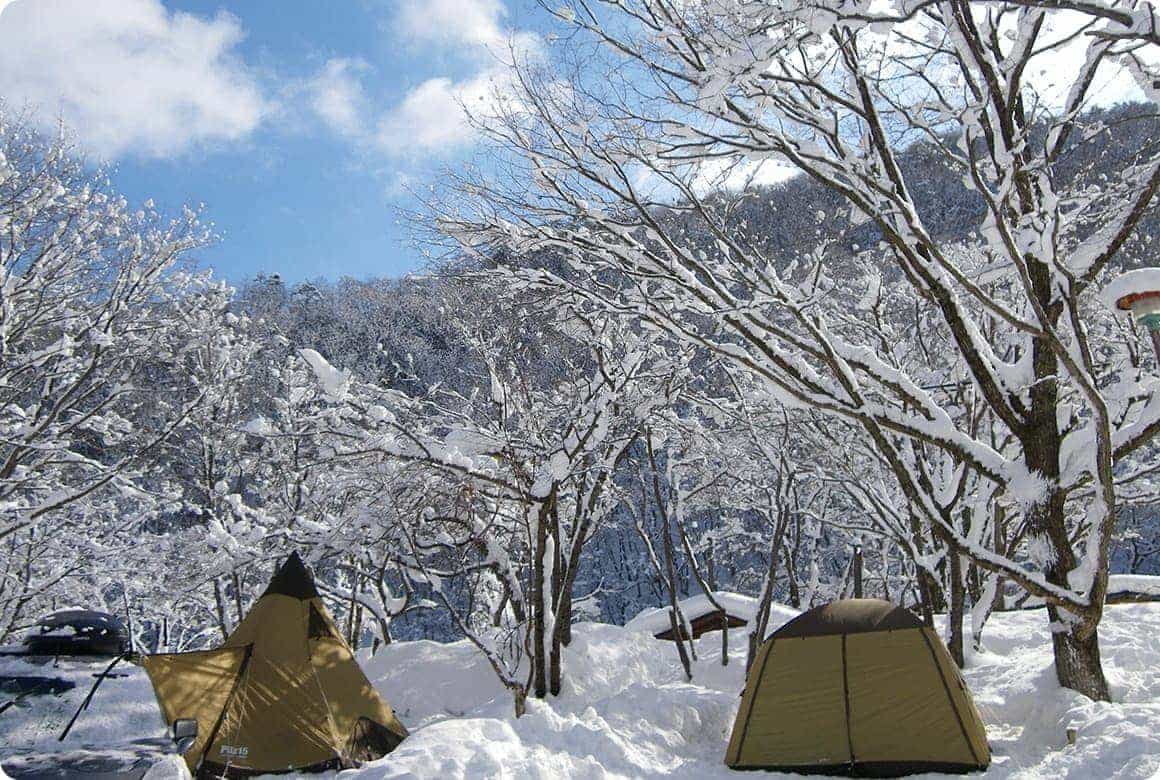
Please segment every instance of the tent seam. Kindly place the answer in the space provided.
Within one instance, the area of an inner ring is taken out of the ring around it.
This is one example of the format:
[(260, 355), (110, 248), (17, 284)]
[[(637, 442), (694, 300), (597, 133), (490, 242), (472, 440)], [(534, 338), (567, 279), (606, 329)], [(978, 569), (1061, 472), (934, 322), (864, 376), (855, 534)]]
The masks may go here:
[(923, 628), (920, 632), (927, 647), (937, 671), (949, 704), (959, 726), (962, 737), (972, 758), (976, 765), (981, 764), (969, 737), (959, 709), (956, 704), (941, 666), (927, 633), (929, 629)]
[[(217, 719), (204, 747), (195, 772), (199, 771), (206, 760), (206, 756), (210, 751), (216, 739), (222, 723), (241, 685), (242, 680), (248, 669), (253, 650), (253, 642), (246, 646), (245, 655), (240, 665), (231, 690), (224, 703)], [(230, 764), (227, 760), (227, 769)]]
[(747, 738), (748, 727), (751, 721), (752, 711), (756, 703), (759, 691), (764, 679), (764, 671), (769, 658), (773, 651), (776, 640), (772, 638), (768, 640), (769, 647), (764, 656), (755, 678), (756, 682), (749, 704), (741, 735), (738, 741), (736, 755), (733, 763), (740, 763), (744, 745)]
[(847, 660), (847, 634), (843, 633), (841, 636), (841, 655), (842, 665), (844, 705), (847, 743), (849, 755), (849, 763), (852, 768), (855, 764), (855, 756), (852, 739), (851, 716), (849, 696), (849, 686)]

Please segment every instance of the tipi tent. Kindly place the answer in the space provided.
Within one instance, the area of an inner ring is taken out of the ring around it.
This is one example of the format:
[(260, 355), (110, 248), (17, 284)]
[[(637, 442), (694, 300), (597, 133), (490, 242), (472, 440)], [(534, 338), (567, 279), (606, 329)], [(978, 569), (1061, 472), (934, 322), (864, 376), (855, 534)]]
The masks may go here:
[(761, 645), (750, 670), (726, 755), (726, 765), (736, 769), (760, 769), (865, 776), (892, 776), (916, 772), (965, 772), (986, 768), (991, 760), (984, 727), (964, 682), (938, 635), (910, 612), (877, 599), (849, 599), (815, 608), (788, 622)]
[(199, 734), (184, 758), (197, 777), (237, 777), (266, 773), (340, 768), (380, 757), (397, 746), (408, 733), (366, 678), (319, 597), (313, 579), (296, 552), (278, 570), (266, 590), (221, 648), (209, 651), (145, 656), (140, 659), (150, 678), (166, 722), (196, 718)]

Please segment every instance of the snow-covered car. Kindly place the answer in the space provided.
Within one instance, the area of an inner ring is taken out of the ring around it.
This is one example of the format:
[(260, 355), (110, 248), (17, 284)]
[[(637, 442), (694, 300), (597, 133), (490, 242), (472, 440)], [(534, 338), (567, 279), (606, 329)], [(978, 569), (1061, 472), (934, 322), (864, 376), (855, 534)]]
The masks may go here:
[(36, 627), (24, 638), (23, 649), (29, 655), (97, 655), (110, 656), (123, 654), (131, 650), (128, 633), (122, 621), (114, 615), (90, 610), (70, 609), (52, 613), (40, 619)]

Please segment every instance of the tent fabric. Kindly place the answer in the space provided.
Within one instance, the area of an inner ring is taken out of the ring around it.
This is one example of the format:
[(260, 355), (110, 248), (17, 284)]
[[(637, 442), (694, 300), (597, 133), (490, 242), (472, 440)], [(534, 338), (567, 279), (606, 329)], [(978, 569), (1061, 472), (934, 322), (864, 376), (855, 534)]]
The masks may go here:
[(179, 718), (197, 718), (199, 738), (185, 756), (191, 770), (201, 777), (238, 776), (280, 772), (339, 768), (385, 755), (409, 734), (367, 679), (315, 590), (310, 574), (295, 553), (278, 571), (263, 595), (218, 651), (147, 656), (140, 660), (151, 678), (163, 714), (168, 724)]
[[(984, 727), (963, 680), (938, 635), (919, 621), (895, 613), (900, 609), (876, 600), (854, 599), (809, 611), (773, 634), (759, 649), (748, 677), (726, 755), (726, 764), (735, 769), (761, 769), (869, 776), (890, 776), (919, 772), (965, 772), (986, 768), (991, 760)], [(835, 632), (837, 626), (848, 627), (848, 632)]]

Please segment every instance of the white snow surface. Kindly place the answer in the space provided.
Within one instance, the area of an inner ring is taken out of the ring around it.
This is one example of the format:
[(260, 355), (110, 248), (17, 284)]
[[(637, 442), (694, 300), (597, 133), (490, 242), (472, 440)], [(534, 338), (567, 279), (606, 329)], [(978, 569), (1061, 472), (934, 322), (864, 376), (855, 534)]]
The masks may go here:
[[(741, 777), (722, 764), (744, 677), (745, 629), (729, 632), (730, 665), (720, 666), (721, 635), (715, 631), (698, 640), (693, 682), (684, 681), (674, 645), (622, 627), (588, 623), (575, 626), (573, 643), (566, 651), (566, 681), (562, 696), (545, 702), (530, 700), (527, 715), (515, 720), (510, 700), (481, 655), (467, 643), (399, 642), (381, 648), (371, 660), (359, 653), (368, 674), (413, 734), (392, 753), (357, 770), (342, 773), (342, 778), (711, 778)], [(998, 613), (986, 625), (983, 651), (970, 654), (965, 676), (986, 724), (995, 757), (986, 778), (1151, 778), (1160, 773), (1160, 603), (1109, 605), (1100, 629), (1102, 652), (1115, 703), (1097, 703), (1059, 687), (1054, 676), (1046, 615), (1042, 609)], [(62, 697), (11, 709), (0, 716), (0, 765), (6, 749), (32, 742), (52, 750), (159, 735), (164, 731), (146, 677), (131, 666), (131, 676), (107, 681), (63, 747), (45, 722), (69, 716), (88, 688), (85, 682)], [(1076, 744), (1068, 745), (1066, 729), (1077, 729)], [(50, 667), (35, 667), (41, 675), (61, 672)]]
[(319, 353), (313, 349), (303, 348), (299, 351), (303, 359), (308, 363), (326, 394), (335, 400), (342, 400), (345, 396), (350, 380), (350, 372), (337, 369), (332, 365)]

